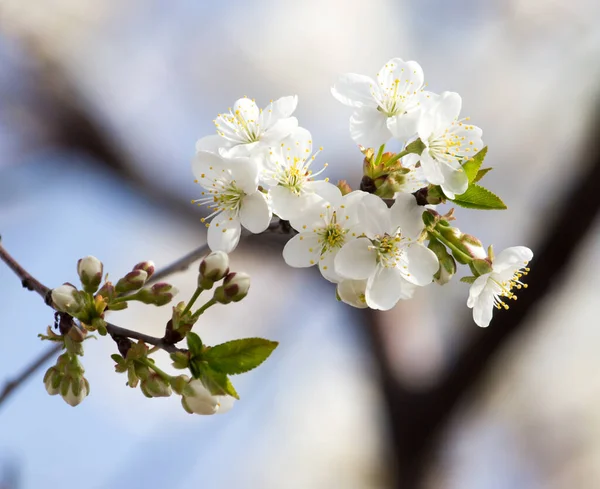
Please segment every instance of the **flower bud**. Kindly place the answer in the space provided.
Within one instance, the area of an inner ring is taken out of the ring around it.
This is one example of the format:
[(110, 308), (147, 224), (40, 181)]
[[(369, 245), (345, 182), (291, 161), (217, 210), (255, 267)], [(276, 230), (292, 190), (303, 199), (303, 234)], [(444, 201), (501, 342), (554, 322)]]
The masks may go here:
[(96, 297), (100, 296), (105, 299), (109, 302), (114, 298), (116, 294), (114, 286), (110, 281), (106, 281), (103, 285), (97, 292)]
[(60, 390), (60, 385), (63, 377), (59, 370), (54, 366), (47, 370), (43, 379), (44, 384), (47, 391), (49, 395), (55, 395), (59, 394)]
[(449, 282), (452, 277), (456, 272), (456, 262), (443, 244), (433, 238), (429, 243), (428, 248), (436, 254), (439, 262), (439, 268), (437, 272), (434, 276), (434, 281), (440, 285), (443, 285)]
[(168, 397), (172, 394), (171, 387), (168, 382), (167, 382), (155, 372), (151, 372), (145, 379), (141, 381), (140, 388), (145, 396), (149, 398), (158, 397)]
[(147, 278), (149, 278), (154, 274), (155, 270), (155, 265), (153, 261), (147, 260), (148, 261), (141, 262), (137, 264), (133, 267), (132, 271), (138, 270), (142, 270), (146, 272), (147, 274)]
[(98, 288), (102, 280), (103, 270), (103, 263), (94, 256), (88, 256), (79, 260), (77, 266), (77, 271), (85, 291), (89, 293), (94, 293)]
[(157, 306), (161, 306), (169, 303), (177, 293), (179, 291), (174, 287), (167, 283), (162, 282), (154, 285), (150, 288), (142, 289), (136, 293), (136, 299), (146, 304), (153, 304)]
[(484, 259), (487, 257), (487, 253), (479, 239), (471, 235), (466, 234), (462, 234), (461, 241), (468, 254), (475, 259)]
[(199, 267), (198, 286), (206, 290), (211, 289), (215, 282), (219, 281), (225, 277), (229, 272), (229, 258), (227, 254), (222, 251), (215, 251), (206, 256), (201, 262)]
[(118, 281), (115, 287), (116, 294), (121, 294), (132, 291), (137, 290), (143, 287), (149, 275), (144, 270), (138, 269), (130, 272)]
[(71, 315), (75, 315), (83, 309), (84, 305), (79, 291), (71, 284), (66, 283), (52, 290), (51, 296), (54, 304), (58, 310), (65, 312)]
[(229, 410), (233, 405), (233, 398), (227, 399), (228, 396), (213, 396), (204, 386), (201, 381), (197, 379), (192, 379), (183, 390), (182, 400), (182, 404), (185, 410), (190, 414), (211, 415), (218, 412), (223, 413)]
[(222, 304), (227, 304), (231, 302), (237, 302), (243, 299), (248, 293), (250, 285), (250, 278), (248, 274), (241, 272), (232, 272), (226, 276), (222, 285), (216, 289), (213, 296), (216, 301)]
[(61, 382), (60, 393), (65, 402), (73, 407), (79, 404), (88, 396), (90, 388), (89, 387), (89, 383), (85, 377), (81, 376), (65, 376)]

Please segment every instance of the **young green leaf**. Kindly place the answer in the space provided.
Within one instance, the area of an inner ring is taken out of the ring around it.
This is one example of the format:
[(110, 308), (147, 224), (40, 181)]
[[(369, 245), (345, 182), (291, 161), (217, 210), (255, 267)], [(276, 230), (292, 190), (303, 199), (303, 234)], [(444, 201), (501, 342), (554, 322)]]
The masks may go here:
[(470, 184), (466, 192), (460, 195), (456, 196), (453, 202), (462, 207), (483, 210), (499, 210), (507, 208), (503, 201), (496, 195), (490, 191), (476, 184)]
[(472, 284), (476, 279), (476, 277), (472, 276), (465, 276), (460, 279), (460, 281), (465, 283)]
[(200, 367), (199, 368), (200, 373), (199, 378), (203, 384), (209, 391), (213, 395), (229, 395), (239, 400), (239, 396), (227, 375), (221, 372), (217, 372), (205, 363), (203, 362), (195, 364)]
[(186, 336), (188, 348), (193, 356), (201, 355), (203, 346), (200, 337), (196, 334), (192, 332), (188, 332)]
[(474, 182), (480, 168), (482, 164), (487, 153), (487, 146), (486, 146), (474, 156), (462, 165), (470, 183)]
[(478, 170), (477, 174), (474, 180), (473, 179), (473, 183), (480, 181), (488, 172), (492, 170), (491, 166), (487, 168), (485, 168)]
[(247, 338), (227, 342), (210, 348), (203, 356), (203, 359), (207, 361), (213, 369), (226, 374), (238, 374), (246, 372), (255, 368), (266, 360), (278, 345), (276, 342), (260, 338)]

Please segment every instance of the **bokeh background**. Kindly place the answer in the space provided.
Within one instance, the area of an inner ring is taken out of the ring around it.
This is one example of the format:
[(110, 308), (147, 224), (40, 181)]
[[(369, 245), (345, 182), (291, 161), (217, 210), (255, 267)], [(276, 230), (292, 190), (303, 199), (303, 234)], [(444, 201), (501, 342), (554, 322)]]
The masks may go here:
[[(83, 488), (298, 488), (551, 489), (600, 487), (600, 311), (597, 278), (600, 273), (600, 223), (595, 218), (600, 192), (597, 149), (600, 82), (600, 4), (593, 0), (306, 0), (302, 1), (0, 0), (0, 230), (4, 246), (48, 287), (76, 279), (75, 260), (90, 253), (101, 258), (111, 274), (122, 274), (143, 258), (164, 266), (205, 241), (199, 211), (188, 203), (197, 195), (189, 167), (196, 139), (213, 131), (212, 119), (244, 94), (263, 104), (282, 95), (299, 94), (297, 117), (311, 131), (332, 179), (343, 178), (356, 185), (360, 178), (361, 156), (347, 133), (349, 111), (330, 97), (329, 88), (341, 72), (373, 74), (392, 56), (419, 61), (432, 91), (455, 90), (463, 95), (463, 112), (483, 129), (493, 171), (485, 180), (510, 206), (505, 212), (457, 212), (459, 227), (498, 249), (519, 244), (530, 246), (540, 259), (529, 278), (540, 287), (521, 294), (518, 307), (505, 311), (483, 332), (471, 320), (466, 305), (468, 285), (460, 283), (420, 290), (414, 299), (384, 314), (361, 313), (335, 301), (333, 288), (312, 271), (286, 268), (280, 255), (280, 240), (248, 238), (233, 256), (234, 267), (252, 274), (252, 293), (241, 303), (209, 310), (199, 329), (208, 344), (237, 337), (260, 335), (281, 341), (279, 349), (261, 368), (234, 380), (242, 399), (227, 416), (193, 417), (181, 410), (177, 398), (148, 400), (112, 371), (112, 341), (86, 341), (85, 370), (92, 394), (76, 410), (44, 392), (41, 370), (0, 406), (0, 489)], [(0, 387), (47, 347), (35, 337), (52, 321), (51, 311), (0, 263)], [(169, 312), (133, 307), (119, 315), (117, 324), (159, 336)], [(183, 294), (191, 294), (196, 273), (192, 270), (172, 278)]]

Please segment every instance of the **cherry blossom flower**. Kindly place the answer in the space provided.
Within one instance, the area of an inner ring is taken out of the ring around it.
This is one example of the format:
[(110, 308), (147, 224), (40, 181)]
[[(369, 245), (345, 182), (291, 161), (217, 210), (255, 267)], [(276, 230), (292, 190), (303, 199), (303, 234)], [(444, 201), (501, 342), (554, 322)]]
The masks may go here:
[(368, 307), (366, 300), (366, 294), (367, 280), (343, 280), (337, 284), (336, 292), (338, 297), (341, 301), (354, 307), (363, 309)]
[(244, 97), (235, 102), (233, 109), (230, 108), (228, 113), (220, 114), (214, 122), (217, 129), (217, 135), (207, 136), (197, 141), (196, 150), (217, 153), (230, 157), (243, 156), (248, 156), (261, 146), (276, 144), (293, 132), (298, 125), (297, 119), (291, 116), (295, 110), (298, 102), (297, 96), (286, 96), (272, 102), (263, 110), (258, 108), (254, 100)]
[(528, 248), (523, 246), (517, 246), (505, 249), (496, 256), (492, 264), (492, 271), (478, 277), (470, 287), (467, 306), (473, 309), (473, 316), (475, 323), (482, 327), (487, 327), (492, 319), (493, 309), (509, 308), (505, 300), (515, 300), (516, 296), (513, 289), (527, 288), (527, 284), (523, 284), (520, 279), (529, 272), (527, 265), (533, 256), (533, 252)]
[[(411, 298), (416, 286), (424, 286), (432, 282), (433, 276), (437, 271), (439, 265), (436, 255), (420, 243), (415, 238), (423, 228), (423, 224), (420, 213), (412, 211), (409, 198), (415, 200), (412, 195), (406, 194), (389, 209), (381, 199), (370, 194), (363, 197), (358, 209), (364, 236), (350, 241), (344, 245), (335, 258), (335, 271), (342, 277), (353, 280), (367, 280), (365, 295), (366, 304), (372, 309), (389, 310), (401, 299)], [(409, 230), (407, 234), (403, 234), (403, 229)]]
[(339, 282), (342, 278), (334, 271), (334, 260), (337, 253), (345, 243), (357, 236), (359, 221), (356, 207), (366, 192), (356, 191), (343, 196), (338, 188), (330, 184), (326, 184), (331, 186), (330, 193), (330, 200), (321, 199), (289, 223), (300, 233), (288, 241), (283, 251), (283, 256), (287, 264), (293, 267), (307, 267), (318, 264), (323, 277), (332, 282)]
[(266, 195), (258, 190), (259, 168), (256, 158), (228, 158), (207, 152), (198, 152), (193, 162), (192, 167), (197, 182), (205, 189), (202, 193), (203, 197), (192, 202), (198, 205), (205, 205), (213, 212), (202, 221), (212, 219), (208, 227), (208, 244), (212, 251), (220, 250), (229, 253), (237, 246), (241, 233), (241, 225), (253, 233), (260, 233), (266, 230), (272, 217)]
[(452, 198), (465, 192), (468, 187), (468, 178), (461, 166), (461, 162), (473, 156), (483, 148), (482, 133), (481, 129), (465, 122), (469, 119), (457, 120), (461, 110), (462, 100), (459, 94), (452, 92), (445, 92), (440, 95), (430, 95), (430, 101), (424, 109), (418, 124), (418, 135), (425, 146), (420, 159), (425, 178), (434, 185), (440, 185), (448, 198)]
[(377, 75), (377, 82), (367, 76), (349, 73), (342, 76), (331, 90), (334, 97), (342, 103), (355, 109), (350, 121), (350, 131), (352, 139), (357, 143), (368, 148), (377, 148), (386, 142), (393, 136), (404, 141), (416, 133), (420, 112), (420, 107), (425, 95), (423, 91), (424, 75), (421, 66), (414, 61), (404, 61), (399, 58), (393, 58), (384, 65)]
[(216, 414), (222, 414), (228, 411), (233, 407), (234, 399), (229, 396), (212, 396), (199, 379), (192, 379), (184, 389), (182, 397), (182, 404), (185, 410), (191, 414), (209, 415)]
[(286, 220), (290, 220), (304, 212), (307, 207), (319, 201), (319, 197), (335, 199), (335, 188), (325, 180), (313, 180), (316, 176), (320, 175), (327, 165), (314, 174), (310, 168), (317, 154), (312, 155), (312, 137), (309, 131), (303, 128), (298, 128), (290, 136), (274, 147), (270, 147), (264, 154), (261, 181), (270, 187), (269, 192), (273, 213)]

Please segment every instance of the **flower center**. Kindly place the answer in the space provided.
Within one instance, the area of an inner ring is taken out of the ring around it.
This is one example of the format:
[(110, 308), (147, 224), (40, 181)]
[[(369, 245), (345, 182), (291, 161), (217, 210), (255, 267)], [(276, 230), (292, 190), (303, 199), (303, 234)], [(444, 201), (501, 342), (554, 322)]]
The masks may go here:
[(200, 194), (204, 196), (191, 202), (199, 206), (205, 205), (213, 212), (205, 218), (200, 220), (204, 222), (219, 213), (225, 211), (237, 215), (242, 205), (242, 201), (246, 194), (243, 190), (238, 187), (235, 180), (228, 180), (223, 178), (213, 180), (211, 187)]
[(500, 281), (491, 276), (491, 280), (495, 283), (498, 288), (494, 294), (494, 306), (498, 309), (504, 308), (505, 309), (509, 309), (509, 305), (502, 299), (504, 298), (511, 300), (517, 300), (517, 296), (512, 290), (515, 289), (527, 288), (529, 286), (520, 280), (522, 277), (527, 275), (530, 270), (529, 268), (525, 268), (516, 270), (512, 277), (506, 281)]
[(330, 222), (326, 227), (322, 228), (317, 231), (322, 247), (321, 253), (338, 249), (342, 247), (346, 240), (345, 236), (349, 229), (344, 229), (337, 221), (336, 213), (334, 210), (333, 216)]
[(400, 234), (392, 236), (386, 234), (383, 236), (377, 236), (375, 239), (371, 240), (371, 244), (370, 249), (376, 251), (377, 255), (377, 262), (388, 268), (396, 268), (402, 256), (402, 250), (399, 244), (402, 240)]
[(390, 117), (407, 112), (406, 111), (405, 107), (407, 99), (408, 98), (404, 90), (400, 91), (400, 79), (395, 79), (392, 87), (384, 89), (384, 95), (377, 109)]

